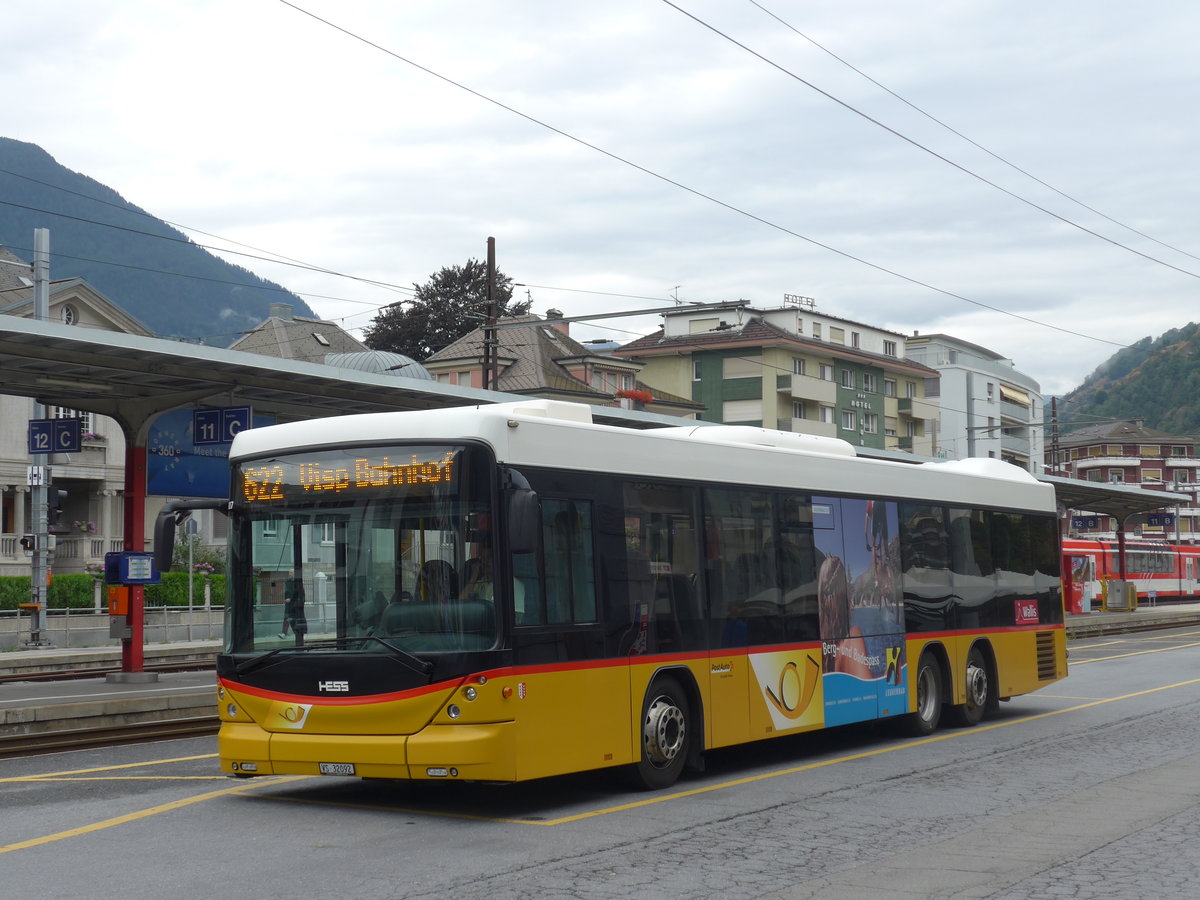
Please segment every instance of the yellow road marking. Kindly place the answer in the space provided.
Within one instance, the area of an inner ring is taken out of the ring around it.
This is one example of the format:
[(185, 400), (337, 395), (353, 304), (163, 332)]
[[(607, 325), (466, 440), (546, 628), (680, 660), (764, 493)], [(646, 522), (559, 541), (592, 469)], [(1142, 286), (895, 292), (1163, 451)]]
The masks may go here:
[(1125, 658), (1148, 654), (1166, 652), (1193, 647), (1200, 646), (1200, 642), (1193, 642), (1189, 643), (1146, 650), (1131, 651), (1126, 653), (1116, 654), (1088, 659), (1078, 660), (1069, 665), (1073, 667), (1101, 661), (1106, 661)]
[[(481, 816), (432, 810), (308, 800), (304, 798), (259, 798), (315, 805), (500, 823), (552, 827), (697, 796), (853, 761), (868, 759), (941, 741), (967, 738), (985, 732), (1179, 688), (1200, 684), (1200, 677), (1108, 698), (1090, 700), (1071, 707), (940, 734), (825, 760), (664, 794), (603, 808), (542, 821), (523, 818)], [(243, 794), (261, 787), (276, 786), (310, 779), (317, 776), (297, 775), (255, 779), (229, 788), (202, 794), (73, 829), (0, 847), (0, 854), (33, 847), (88, 834), (221, 797)], [(70, 775), (213, 757), (206, 755), (145, 763), (139, 763), (57, 774)], [(26, 779), (3, 779), (9, 782)]]
[(1096, 706), (1147, 695), (1176, 688), (1200, 684), (1199, 678), (1109, 698), (1090, 700), (1072, 707), (1032, 715), (962, 730), (951, 731), (921, 739), (779, 770), (655, 796), (632, 802), (542, 821), (518, 818), (478, 816), (459, 813), (445, 813), (434, 810), (392, 807), (360, 804), (344, 804), (333, 801), (314, 801), (299, 797), (262, 797), (256, 799), (399, 813), (545, 827), (551, 827), (696, 796), (843, 763), (866, 759), (941, 741), (964, 738), (984, 732), (1086, 709)]
[(72, 776), (60, 777), (40, 776), (34, 775), (7, 779), (5, 781), (30, 783), (79, 782), (91, 781), (95, 782), (138, 781), (220, 781), (227, 780), (228, 776), (221, 774), (203, 776), (167, 776), (155, 775), (133, 776), (84, 776), (76, 777)]
[(46, 773), (36, 776), (21, 776), (0, 778), (0, 783), (29, 781), (30, 778), (49, 779), (66, 776), (92, 774), (92, 773), (113, 771), (174, 763), (216, 758), (217, 754), (204, 754), (192, 756), (154, 760), (149, 761), (72, 770), (54, 773)]
[(265, 779), (260, 783), (251, 782), (179, 800), (61, 832), (11, 844), (0, 847), (0, 854), (40, 846), (69, 838), (81, 836), (175, 810), (212, 799), (241, 793), (263, 787), (305, 779), (310, 776), (287, 776), (277, 778)]

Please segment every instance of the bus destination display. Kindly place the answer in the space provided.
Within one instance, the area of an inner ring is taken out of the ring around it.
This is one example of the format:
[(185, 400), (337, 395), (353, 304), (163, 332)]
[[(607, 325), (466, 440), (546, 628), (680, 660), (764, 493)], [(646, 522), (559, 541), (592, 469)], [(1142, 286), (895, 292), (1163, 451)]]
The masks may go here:
[(460, 450), (439, 448), (425, 454), (410, 451), (406, 459), (384, 455), (374, 457), (358, 456), (350, 460), (311, 457), (293, 460), (274, 460), (266, 464), (245, 466), (242, 470), (242, 496), (245, 502), (253, 504), (281, 502), (296, 494), (297, 487), (303, 493), (352, 494), (357, 491), (390, 487), (453, 486)]

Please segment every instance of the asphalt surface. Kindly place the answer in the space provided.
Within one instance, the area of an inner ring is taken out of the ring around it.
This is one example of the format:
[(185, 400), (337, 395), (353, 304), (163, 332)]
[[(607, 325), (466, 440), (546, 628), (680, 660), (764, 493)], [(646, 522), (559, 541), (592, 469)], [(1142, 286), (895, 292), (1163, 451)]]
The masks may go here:
[[(119, 674), (58, 680), (6, 680), (0, 684), (0, 737), (137, 724), (215, 714), (214, 673), (210, 670), (126, 676)], [(1185, 627), (1200, 624), (1200, 602), (1158, 607), (1143, 607), (1131, 612), (1097, 612), (1067, 617), (1068, 638), (1079, 638), (1157, 628)], [(108, 647), (72, 649), (43, 648), (18, 650), (0, 654), (0, 677), (120, 666), (121, 656), (119, 645)], [(145, 667), (151, 670), (156, 664), (211, 660), (220, 647), (213, 641), (145, 646)]]

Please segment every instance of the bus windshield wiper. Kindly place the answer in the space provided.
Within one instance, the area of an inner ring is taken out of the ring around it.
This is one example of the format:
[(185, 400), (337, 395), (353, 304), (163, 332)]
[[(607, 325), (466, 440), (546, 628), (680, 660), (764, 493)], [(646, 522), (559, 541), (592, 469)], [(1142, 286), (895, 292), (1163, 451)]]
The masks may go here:
[(391, 651), (402, 664), (419, 674), (428, 676), (431, 683), (434, 666), (431, 661), (423, 660), (386, 640), (376, 635), (368, 635), (367, 639), (375, 641), (383, 645)]
[(346, 639), (335, 638), (331, 639), (307, 641), (301, 644), (276, 648), (245, 661), (235, 667), (235, 674), (242, 675), (259, 668), (271, 661), (278, 661), (278, 657), (282, 654), (311, 649), (322, 649), (335, 648)]
[(358, 643), (362, 641), (375, 641), (386, 647), (399, 662), (416, 673), (426, 676), (432, 681), (433, 663), (422, 659), (378, 636), (368, 635), (359, 637), (343, 637), (321, 640), (307, 641), (303, 644), (299, 645), (276, 648), (246, 661), (235, 667), (235, 673), (240, 676), (259, 668), (273, 661), (277, 661), (281, 654), (312, 649), (336, 649), (352, 643)]

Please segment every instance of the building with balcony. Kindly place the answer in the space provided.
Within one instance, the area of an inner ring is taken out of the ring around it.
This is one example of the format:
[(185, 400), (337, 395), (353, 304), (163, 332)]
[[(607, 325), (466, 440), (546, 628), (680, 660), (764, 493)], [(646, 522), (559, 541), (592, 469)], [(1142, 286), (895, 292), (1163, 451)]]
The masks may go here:
[[(1173, 522), (1158, 516), (1139, 515), (1125, 525), (1127, 534), (1145, 539), (1178, 540), (1195, 543), (1200, 537), (1200, 467), (1194, 438), (1171, 435), (1146, 427), (1142, 418), (1077, 427), (1052, 437), (1046, 465), (1051, 474), (1094, 482), (1121, 484), (1188, 495), (1191, 499), (1189, 505), (1170, 511), (1175, 517)], [(1111, 517), (1078, 511), (1072, 524), (1071, 536), (1114, 538), (1118, 523)]]
[(690, 398), (705, 408), (698, 418), (726, 424), (743, 424), (841, 438), (859, 446), (934, 455), (939, 407), (929, 399), (928, 382), (937, 382), (938, 371), (905, 356), (903, 335), (818, 312), (810, 299), (794, 298), (793, 302), (771, 309), (753, 308), (745, 301), (680, 306), (663, 314), (663, 326), (659, 331), (618, 348), (615, 355), (644, 364), (640, 379), (653, 388)]
[(908, 358), (937, 370), (941, 377), (934, 384), (939, 393), (940, 429), (937, 440), (939, 455), (949, 459), (994, 458), (1009, 462), (1035, 474), (1041, 472), (1044, 443), (1043, 414), (1044, 405), (1038, 382), (1015, 369), (1012, 361), (991, 350), (945, 334), (923, 334), (915, 333), (904, 340)]
[[(55, 539), (54, 570), (61, 573), (82, 572), (88, 564), (102, 563), (105, 553), (122, 548), (125, 444), (123, 432), (114, 419), (61, 406), (46, 406), (39, 418), (80, 418), (83, 435), (80, 453), (28, 454), (27, 424), (34, 416), (34, 400), (0, 393), (0, 501), (0, 575), (29, 575), (30, 558), (20, 546), (20, 537), (34, 530), (29, 468), (33, 464), (50, 467), (54, 491), (66, 491), (63, 505), (49, 528)], [(151, 336), (148, 328), (78, 277), (51, 281), (49, 293), (49, 312), (51, 320), (79, 328)], [(0, 315), (31, 317), (34, 312), (33, 288), (26, 262), (0, 248)], [(70, 386), (70, 371), (64, 371), (61, 378), (46, 377), (57, 391)]]

